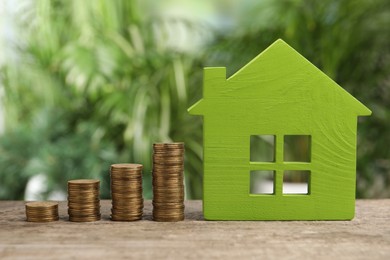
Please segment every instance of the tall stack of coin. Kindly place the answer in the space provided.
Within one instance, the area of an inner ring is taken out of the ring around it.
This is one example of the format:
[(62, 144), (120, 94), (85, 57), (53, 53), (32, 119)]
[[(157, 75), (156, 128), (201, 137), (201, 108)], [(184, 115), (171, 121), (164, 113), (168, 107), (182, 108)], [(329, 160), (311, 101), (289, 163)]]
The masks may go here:
[(183, 173), (184, 169), (184, 143), (158, 143), (153, 145), (153, 205), (153, 220), (158, 221), (171, 222), (184, 220), (184, 177)]
[(110, 169), (111, 185), (112, 206), (111, 213), (111, 219), (115, 221), (133, 221), (142, 219), (144, 203), (142, 193), (142, 172), (143, 166), (140, 164), (113, 164)]
[(96, 221), (101, 219), (100, 208), (100, 198), (99, 194), (100, 190), (100, 180), (94, 180), (80, 179), (78, 180), (72, 180), (68, 181), (68, 208), (69, 220), (75, 222), (87, 222)]
[(30, 202), (25, 204), (27, 221), (32, 222), (48, 222), (55, 221), (59, 220), (58, 209), (58, 203), (54, 202)]

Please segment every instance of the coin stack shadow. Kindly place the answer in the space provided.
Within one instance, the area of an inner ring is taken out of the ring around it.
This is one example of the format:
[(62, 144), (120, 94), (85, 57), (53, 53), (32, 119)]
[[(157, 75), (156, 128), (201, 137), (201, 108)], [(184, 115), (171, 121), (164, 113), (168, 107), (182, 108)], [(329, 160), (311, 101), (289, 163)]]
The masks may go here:
[(55, 221), (59, 220), (58, 209), (58, 203), (54, 202), (30, 202), (25, 204), (27, 221), (30, 222), (48, 222)]
[(68, 208), (69, 220), (75, 222), (86, 222), (97, 221), (101, 219), (100, 208), (100, 180), (94, 180), (80, 179), (78, 180), (72, 180), (68, 181)]
[(184, 169), (184, 143), (158, 143), (153, 145), (153, 220), (164, 222), (172, 222), (184, 220), (184, 177), (183, 173)]
[(142, 219), (144, 202), (142, 194), (142, 172), (143, 166), (140, 164), (113, 164), (110, 169), (111, 187), (112, 206), (111, 213), (111, 219), (114, 221), (134, 221)]

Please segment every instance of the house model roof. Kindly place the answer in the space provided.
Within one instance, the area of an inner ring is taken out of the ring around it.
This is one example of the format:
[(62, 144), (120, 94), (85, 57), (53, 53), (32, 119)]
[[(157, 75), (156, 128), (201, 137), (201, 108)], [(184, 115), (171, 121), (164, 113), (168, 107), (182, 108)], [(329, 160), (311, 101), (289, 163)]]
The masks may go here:
[(213, 103), (218, 100), (225, 99), (234, 99), (238, 97), (242, 100), (258, 98), (262, 95), (268, 95), (272, 92), (272, 98), (283, 95), (288, 96), (294, 91), (299, 91), (300, 95), (307, 96), (307, 99), (314, 100), (321, 100), (321, 104), (330, 104), (333, 106), (340, 106), (340, 110), (344, 108), (357, 116), (366, 116), (371, 114), (370, 110), (300, 54), (281, 39), (279, 39), (233, 75), (226, 80), (226, 71), (225, 67), (204, 68), (204, 84), (203, 91), (204, 97), (188, 110), (191, 114), (204, 114), (208, 112)]

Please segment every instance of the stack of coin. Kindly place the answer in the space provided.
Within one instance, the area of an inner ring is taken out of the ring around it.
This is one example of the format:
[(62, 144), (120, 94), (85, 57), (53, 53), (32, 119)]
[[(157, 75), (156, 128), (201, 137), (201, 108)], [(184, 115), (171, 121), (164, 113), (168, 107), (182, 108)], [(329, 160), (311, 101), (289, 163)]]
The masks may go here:
[(111, 185), (112, 206), (111, 213), (111, 219), (115, 221), (133, 221), (142, 219), (144, 203), (142, 193), (142, 172), (143, 166), (140, 164), (113, 164), (110, 169)]
[(68, 181), (68, 208), (69, 220), (75, 222), (87, 222), (96, 221), (101, 219), (100, 208), (100, 199), (99, 195), (100, 187), (100, 180), (94, 180), (80, 179), (78, 180), (72, 180)]
[(158, 143), (153, 145), (153, 220), (158, 221), (171, 222), (184, 220), (184, 177), (183, 173), (184, 169), (184, 143)]
[(32, 222), (48, 222), (55, 221), (59, 220), (58, 209), (58, 203), (54, 202), (30, 202), (25, 204), (27, 221)]

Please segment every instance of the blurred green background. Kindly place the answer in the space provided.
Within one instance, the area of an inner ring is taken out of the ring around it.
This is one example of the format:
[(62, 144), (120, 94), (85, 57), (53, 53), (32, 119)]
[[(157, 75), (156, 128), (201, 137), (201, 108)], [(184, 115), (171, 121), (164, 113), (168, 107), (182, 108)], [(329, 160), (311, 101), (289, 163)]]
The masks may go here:
[(24, 199), (32, 183), (41, 185), (34, 198), (65, 198), (67, 180), (77, 178), (100, 178), (102, 182), (102, 198), (109, 198), (109, 164), (116, 162), (135, 162), (144, 164), (144, 196), (151, 198), (151, 152), (153, 142), (182, 141), (186, 143), (186, 195), (188, 199), (199, 199), (202, 195), (202, 119), (188, 115), (186, 109), (202, 96), (202, 68), (206, 66), (227, 66), (228, 76), (244, 65), (278, 38), (282, 38), (373, 111), (373, 116), (358, 120), (357, 198), (390, 197), (390, 0), (291, 0), (273, 1), (269, 0), (247, 1), (220, 0), (216, 1), (111, 1), (97, 0), (93, 1), (63, 0), (9, 1), (3, 0), (0, 5), (1, 42), (0, 47), (0, 199)]

